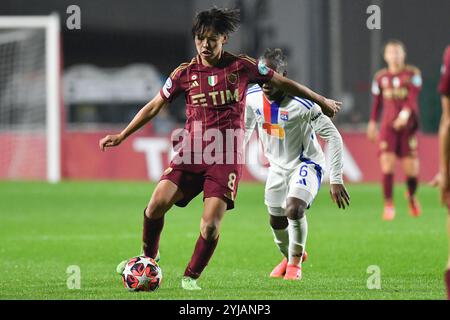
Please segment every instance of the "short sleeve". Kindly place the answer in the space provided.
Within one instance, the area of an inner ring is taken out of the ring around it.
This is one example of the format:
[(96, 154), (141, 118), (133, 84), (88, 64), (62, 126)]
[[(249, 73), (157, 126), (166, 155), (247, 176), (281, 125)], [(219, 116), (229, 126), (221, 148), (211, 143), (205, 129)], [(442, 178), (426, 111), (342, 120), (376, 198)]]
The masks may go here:
[(248, 74), (249, 83), (256, 83), (260, 85), (268, 82), (273, 78), (274, 71), (268, 67), (263, 60), (256, 60), (252, 58), (245, 55), (240, 56), (241, 61), (244, 65)]
[(440, 94), (445, 95), (450, 95), (450, 47), (448, 47), (444, 55), (444, 60), (441, 69), (441, 76), (438, 90)]
[(182, 78), (183, 70), (185, 70), (185, 66), (183, 69), (183, 65), (180, 65), (179, 67), (174, 70), (166, 80), (165, 83), (161, 89), (160, 92), (161, 97), (165, 100), (169, 102), (170, 102), (182, 93), (184, 90), (182, 87)]

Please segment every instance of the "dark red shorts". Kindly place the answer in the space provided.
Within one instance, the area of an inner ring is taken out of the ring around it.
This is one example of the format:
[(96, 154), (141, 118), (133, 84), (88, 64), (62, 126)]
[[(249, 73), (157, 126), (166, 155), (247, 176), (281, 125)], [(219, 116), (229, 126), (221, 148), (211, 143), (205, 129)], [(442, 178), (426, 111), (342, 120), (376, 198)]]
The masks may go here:
[(234, 209), (234, 203), (237, 193), (238, 185), (242, 172), (242, 164), (213, 164), (209, 165), (203, 164), (177, 164), (171, 163), (169, 167), (164, 172), (159, 180), (169, 180), (178, 186), (184, 195), (183, 199), (174, 204), (180, 207), (184, 207), (199, 194), (203, 191), (203, 199), (213, 197), (217, 197), (223, 199), (227, 204), (227, 210)]
[(387, 152), (391, 152), (396, 154), (400, 158), (411, 156), (417, 156), (417, 148), (418, 146), (416, 134), (417, 130), (415, 129), (410, 129), (406, 128), (402, 130), (398, 131), (390, 127), (383, 127), (380, 129), (379, 144), (379, 153)]

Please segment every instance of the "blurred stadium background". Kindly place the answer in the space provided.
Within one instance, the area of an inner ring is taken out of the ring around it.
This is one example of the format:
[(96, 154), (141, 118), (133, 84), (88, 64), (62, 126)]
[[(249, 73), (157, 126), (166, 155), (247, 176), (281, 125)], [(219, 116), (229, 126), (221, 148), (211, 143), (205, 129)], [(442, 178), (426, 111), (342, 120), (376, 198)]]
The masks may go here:
[[(238, 7), (242, 9), (242, 27), (232, 38), (227, 50), (256, 57), (267, 47), (281, 47), (289, 54), (289, 76), (325, 95), (344, 101), (344, 108), (335, 120), (344, 137), (346, 145), (346, 177), (350, 182), (378, 181), (376, 148), (367, 141), (364, 134), (371, 106), (370, 84), (374, 73), (383, 66), (381, 47), (386, 40), (396, 38), (404, 41), (408, 50), (408, 62), (419, 67), (423, 73), (424, 84), (420, 99), (421, 122), (420, 149), (422, 164), (421, 181), (429, 180), (437, 170), (437, 142), (436, 135), (440, 113), (440, 103), (436, 88), (439, 76), (442, 53), (449, 40), (450, 20), (450, 1), (396, 0), (392, 1), (372, 0), (351, 1), (335, 0), (250, 0), (220, 1), (193, 0), (177, 1), (148, 0), (118, 1), (105, 0), (89, 1), (44, 0), (40, 1), (4, 0), (0, 3), (0, 16), (43, 16), (53, 14), (59, 17), (60, 43), (59, 86), (53, 94), (61, 113), (61, 124), (53, 129), (60, 133), (60, 144), (52, 152), (58, 154), (47, 169), (48, 146), (45, 135), (47, 96), (46, 89), (46, 36), (42, 29), (0, 27), (0, 179), (119, 179), (156, 180), (168, 162), (170, 146), (168, 136), (174, 128), (183, 126), (184, 118), (183, 98), (179, 99), (122, 147), (107, 154), (98, 153), (97, 141), (104, 133), (119, 131), (158, 90), (171, 70), (195, 54), (190, 28), (194, 13), (212, 5)], [(373, 4), (379, 5), (382, 11), (382, 30), (370, 30), (366, 27), (367, 7)], [(66, 9), (75, 3), (81, 10), (81, 29), (68, 30), (65, 22), (71, 15)], [(257, 166), (247, 166), (244, 180), (264, 180), (264, 170)], [(134, 163), (125, 170), (118, 167), (125, 163)], [(53, 144), (57, 142), (58, 135), (53, 135)]]

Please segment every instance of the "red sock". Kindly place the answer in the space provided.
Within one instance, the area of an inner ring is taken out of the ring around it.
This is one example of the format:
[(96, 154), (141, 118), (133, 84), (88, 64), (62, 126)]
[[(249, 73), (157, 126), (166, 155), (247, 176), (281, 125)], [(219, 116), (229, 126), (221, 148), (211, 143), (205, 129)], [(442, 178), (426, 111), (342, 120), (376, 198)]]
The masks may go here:
[(144, 255), (148, 257), (155, 258), (157, 254), (159, 246), (160, 235), (162, 231), (164, 223), (164, 216), (158, 219), (149, 219), (144, 213), (143, 234), (143, 243)]
[(394, 175), (392, 174), (383, 174), (382, 178), (383, 190), (383, 191), (385, 202), (391, 202), (393, 197), (392, 198), (393, 192), (393, 181)]
[(417, 189), (418, 181), (417, 177), (408, 177), (406, 182), (407, 184), (408, 192), (410, 197), (414, 196), (415, 193)]
[(202, 272), (207, 265), (214, 252), (215, 249), (218, 242), (218, 237), (214, 240), (210, 241), (205, 240), (200, 234), (195, 247), (193, 254), (189, 263), (185, 271), (184, 275), (195, 279), (199, 278)]
[(447, 292), (447, 299), (450, 300), (450, 269), (448, 269), (445, 274), (445, 280)]

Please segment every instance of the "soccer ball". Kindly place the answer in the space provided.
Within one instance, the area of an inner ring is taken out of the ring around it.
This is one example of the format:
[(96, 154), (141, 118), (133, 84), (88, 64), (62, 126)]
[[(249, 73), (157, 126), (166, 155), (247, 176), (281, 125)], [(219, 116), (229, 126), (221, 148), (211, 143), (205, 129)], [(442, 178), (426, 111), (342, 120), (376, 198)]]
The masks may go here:
[(122, 273), (122, 279), (124, 287), (130, 291), (153, 291), (157, 290), (160, 286), (162, 279), (162, 272), (156, 261), (151, 258), (143, 256), (139, 256), (133, 258), (127, 263), (123, 272)]

